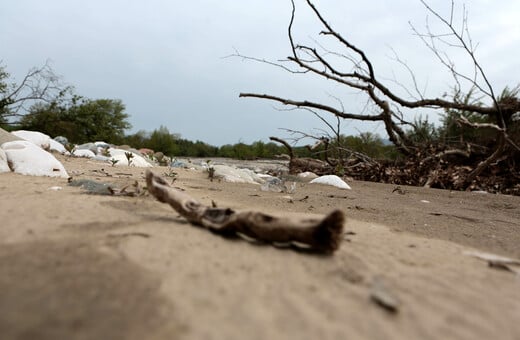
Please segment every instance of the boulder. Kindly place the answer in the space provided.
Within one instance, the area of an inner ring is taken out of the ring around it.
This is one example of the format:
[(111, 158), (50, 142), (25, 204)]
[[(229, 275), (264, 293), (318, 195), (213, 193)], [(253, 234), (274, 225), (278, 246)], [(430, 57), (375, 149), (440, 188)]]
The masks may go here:
[(10, 172), (11, 170), (8, 164), (7, 157), (7, 156), (4, 150), (0, 148), (0, 173), (6, 172)]
[(172, 161), (169, 166), (173, 168), (188, 168), (188, 165), (184, 162), (176, 159)]
[(225, 165), (214, 165), (213, 167), (215, 171), (213, 177), (222, 178), (225, 182), (238, 183), (264, 184), (264, 180), (253, 171), (248, 169), (240, 169), (233, 167)]
[(64, 154), (68, 153), (68, 152), (65, 147), (64, 144), (62, 144), (54, 139), (51, 139), (50, 142), (50, 150), (52, 151), (56, 151), (62, 154)]
[(283, 192), (284, 192), (285, 188), (284, 183), (280, 178), (270, 176), (268, 177), (260, 176), (265, 180), (264, 184), (262, 184), (261, 189), (262, 191)]
[(67, 138), (63, 136), (58, 136), (54, 138), (54, 142), (55, 141), (63, 145), (64, 146), (65, 146), (69, 143)]
[(110, 148), (111, 146), (111, 145), (103, 141), (97, 141), (93, 143), (99, 148)]
[(147, 148), (142, 148), (138, 150), (141, 154), (151, 156), (155, 153), (154, 150)]
[(43, 133), (35, 131), (19, 130), (15, 131), (10, 132), (16, 136), (24, 140), (31, 142), (45, 150), (49, 150), (50, 148), (51, 138), (47, 135)]
[(67, 178), (69, 177), (63, 165), (51, 154), (29, 141), (12, 141), (1, 144), (1, 147), (5, 152), (7, 160), (12, 170), (17, 173), (25, 175), (59, 177)]
[(84, 143), (86, 144), (76, 145), (75, 149), (78, 150), (89, 150), (93, 152), (95, 154), (97, 154), (98, 150), (98, 148), (96, 144), (94, 143)]
[(310, 181), (310, 183), (317, 184), (323, 184), (337, 187), (341, 189), (344, 189), (351, 190), (351, 187), (344, 181), (339, 177), (335, 175), (324, 175), (326, 176), (321, 176), (317, 178)]
[(89, 149), (78, 149), (73, 152), (73, 155), (77, 157), (92, 158), (96, 157), (96, 153), (93, 152)]
[(159, 162), (161, 162), (165, 156), (162, 152), (155, 152), (153, 155), (154, 158)]
[[(153, 165), (144, 158), (136, 153), (122, 149), (111, 148), (108, 150), (110, 154), (110, 159), (114, 159), (118, 161), (115, 165), (118, 166), (127, 166), (129, 165), (139, 167), (152, 167)], [(131, 159), (130, 165), (125, 153), (129, 152), (134, 156)]]
[(319, 176), (312, 172), (307, 171), (298, 174), (297, 177), (304, 181), (309, 182), (319, 177)]

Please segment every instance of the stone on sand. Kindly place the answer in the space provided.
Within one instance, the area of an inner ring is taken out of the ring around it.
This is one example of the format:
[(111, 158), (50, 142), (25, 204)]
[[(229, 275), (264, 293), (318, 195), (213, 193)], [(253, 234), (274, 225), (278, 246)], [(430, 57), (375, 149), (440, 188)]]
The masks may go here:
[(62, 154), (67, 154), (68, 152), (63, 144), (62, 144), (54, 139), (51, 139), (50, 142), (50, 150), (52, 151), (56, 151)]
[(133, 157), (131, 160), (131, 165), (137, 167), (152, 167), (153, 165), (144, 158), (136, 153), (127, 150), (115, 148), (108, 149), (111, 159), (117, 160), (116, 166), (128, 166), (129, 164), (126, 154), (128, 152), (132, 153)]
[(6, 172), (10, 172), (11, 171), (8, 164), (6, 154), (4, 150), (0, 148), (0, 173)]
[(16, 136), (24, 140), (31, 142), (45, 150), (49, 150), (51, 145), (51, 138), (47, 135), (43, 133), (35, 131), (19, 130), (15, 131), (10, 132)]
[(344, 189), (351, 190), (351, 187), (344, 181), (339, 177), (335, 175), (324, 175), (326, 176), (321, 176), (317, 178), (310, 181), (310, 183), (317, 184), (323, 184), (337, 187), (341, 189)]
[(96, 155), (92, 150), (88, 149), (78, 149), (73, 152), (73, 153), (74, 156), (79, 157), (90, 158), (94, 158)]
[(1, 147), (5, 152), (8, 161), (11, 166), (12, 171), (24, 175), (41, 176), (60, 177), (67, 178), (69, 177), (63, 165), (51, 154), (29, 141), (12, 141), (1, 144)]
[(222, 178), (225, 182), (236, 183), (240, 183), (261, 184), (265, 181), (253, 171), (248, 169), (240, 169), (233, 167), (225, 165), (214, 165), (213, 167), (215, 171), (214, 176), (218, 178)]
[(97, 145), (91, 142), (90, 143), (86, 143), (78, 145), (76, 145), (75, 149), (78, 150), (90, 150), (94, 155), (98, 153), (98, 149)]
[(301, 180), (309, 182), (313, 180), (314, 179), (318, 178), (319, 176), (312, 172), (306, 171), (308, 172), (304, 172), (300, 173), (297, 175)]
[(64, 146), (68, 144), (69, 142), (68, 143), (68, 138), (67, 138), (63, 136), (55, 136), (53, 140), (57, 142), (58, 142)]

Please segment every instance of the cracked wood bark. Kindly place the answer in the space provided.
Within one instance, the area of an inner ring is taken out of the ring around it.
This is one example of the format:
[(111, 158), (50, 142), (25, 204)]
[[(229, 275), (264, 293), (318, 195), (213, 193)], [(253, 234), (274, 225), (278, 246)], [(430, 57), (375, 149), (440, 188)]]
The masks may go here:
[(197, 225), (202, 226), (218, 234), (226, 236), (241, 235), (261, 241), (277, 244), (289, 244), (319, 252), (331, 253), (338, 249), (343, 238), (344, 213), (339, 210), (335, 210), (322, 218), (317, 218), (308, 216), (300, 217), (277, 217), (257, 211), (249, 211), (237, 212), (229, 208), (214, 208), (203, 205), (185, 193), (170, 187), (165, 180), (147, 169), (146, 178), (148, 191), (161, 202), (168, 204), (191, 223)]

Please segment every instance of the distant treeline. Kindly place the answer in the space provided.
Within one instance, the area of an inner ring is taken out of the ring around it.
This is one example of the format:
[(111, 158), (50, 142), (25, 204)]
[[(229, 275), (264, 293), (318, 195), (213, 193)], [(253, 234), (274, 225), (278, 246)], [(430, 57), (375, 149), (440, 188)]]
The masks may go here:
[[(250, 144), (240, 143), (224, 145), (217, 147), (201, 141), (193, 141), (181, 138), (181, 134), (171, 133), (167, 127), (162, 126), (150, 132), (142, 130), (132, 134), (125, 134), (125, 130), (129, 129), (131, 125), (128, 120), (129, 115), (125, 113), (125, 106), (120, 100), (108, 99), (90, 99), (77, 96), (70, 100), (47, 103), (41, 102), (31, 106), (28, 113), (24, 115), (14, 124), (0, 121), (0, 127), (10, 130), (30, 130), (42, 132), (52, 137), (61, 136), (67, 137), (70, 142), (76, 144), (97, 141), (104, 141), (112, 144), (121, 145), (125, 144), (137, 149), (146, 148), (159, 152), (171, 157), (225, 157), (239, 159), (273, 158), (278, 155), (288, 153), (287, 147), (277, 143), (257, 141)], [(330, 145), (348, 155), (350, 151), (360, 152), (370, 157), (379, 159), (386, 158), (394, 159), (397, 154), (394, 146), (385, 144), (379, 135), (365, 132), (355, 136), (341, 136), (339, 141), (330, 139)], [(306, 157), (321, 158), (325, 157), (323, 145), (312, 150), (305, 146), (295, 146), (292, 151), (296, 157)], [(328, 155), (335, 157), (334, 153)]]
[[(257, 141), (250, 144), (246, 144), (241, 142), (234, 144), (227, 144), (219, 147), (211, 145), (201, 141), (192, 141), (181, 138), (180, 135), (171, 133), (166, 127), (162, 126), (152, 132), (140, 131), (134, 134), (127, 135), (120, 140), (120, 144), (126, 144), (135, 148), (147, 148), (157, 151), (163, 152), (165, 155), (175, 157), (222, 157), (238, 159), (242, 159), (273, 158), (279, 155), (288, 153), (287, 148), (281, 144), (270, 142)], [(386, 145), (378, 135), (369, 133), (362, 133), (358, 136), (342, 136), (342, 144), (353, 151), (360, 152), (374, 158), (395, 158), (396, 153), (394, 145)], [(323, 155), (324, 147), (322, 146), (312, 150), (306, 146), (295, 146), (293, 149), (294, 155), (298, 157), (308, 157), (319, 158)]]
[[(249, 144), (240, 142), (233, 145), (229, 144), (218, 147), (209, 144), (202, 141), (193, 141), (181, 138), (179, 134), (170, 133), (166, 127), (162, 126), (152, 132), (142, 131), (125, 136), (121, 141), (122, 144), (126, 144), (138, 149), (143, 148), (147, 148), (164, 153), (165, 155), (173, 157), (222, 157), (240, 159), (271, 158), (281, 154), (287, 153), (287, 149), (283, 146), (272, 142), (266, 143), (259, 141)], [(311, 155), (305, 147), (298, 147), (294, 149), (301, 155)]]

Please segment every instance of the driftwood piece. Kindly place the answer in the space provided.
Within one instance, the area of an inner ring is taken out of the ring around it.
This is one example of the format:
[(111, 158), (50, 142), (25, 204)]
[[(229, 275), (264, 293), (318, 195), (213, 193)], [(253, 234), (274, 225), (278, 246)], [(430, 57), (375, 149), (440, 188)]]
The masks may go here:
[(276, 244), (288, 244), (320, 252), (331, 253), (338, 249), (343, 238), (344, 213), (339, 210), (334, 210), (323, 218), (307, 217), (276, 217), (261, 212), (253, 211), (237, 212), (229, 208), (216, 208), (203, 205), (185, 193), (170, 187), (164, 179), (147, 169), (146, 178), (148, 191), (161, 202), (168, 204), (191, 223), (197, 225), (202, 226), (216, 233), (226, 236), (242, 235), (260, 241)]

